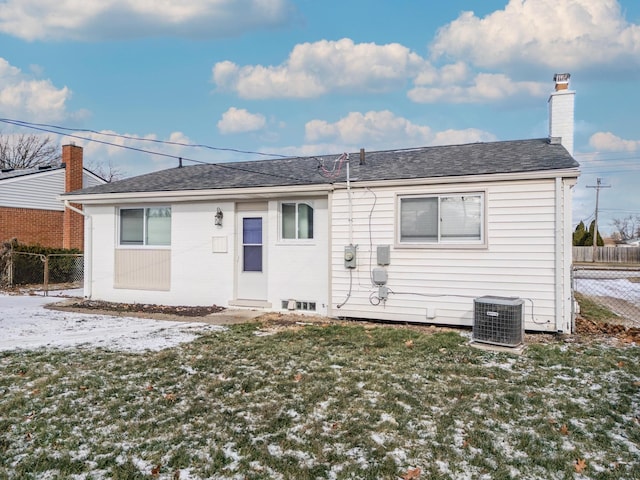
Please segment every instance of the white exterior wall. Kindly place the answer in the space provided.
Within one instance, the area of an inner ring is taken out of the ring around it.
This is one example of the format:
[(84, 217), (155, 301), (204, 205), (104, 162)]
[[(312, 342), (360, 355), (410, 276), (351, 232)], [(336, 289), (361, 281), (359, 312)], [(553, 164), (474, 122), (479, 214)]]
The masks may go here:
[[(170, 291), (160, 291), (114, 288), (114, 252), (117, 247), (117, 207), (85, 204), (85, 210), (91, 218), (91, 234), (86, 236), (87, 242), (92, 237), (91, 262), (91, 285), (86, 287), (92, 299), (118, 302), (175, 305), (217, 305), (226, 307), (234, 300), (237, 263), (239, 259), (234, 202), (207, 201), (207, 202), (172, 203), (171, 274)], [(279, 241), (278, 201), (269, 201), (265, 268), (268, 278), (268, 298), (273, 310), (280, 310), (282, 300), (314, 301), (317, 306), (316, 313), (326, 314), (328, 302), (328, 224), (327, 203), (325, 199), (313, 199), (314, 213), (314, 240), (302, 242)], [(222, 227), (214, 225), (214, 217), (218, 207), (224, 214)], [(125, 206), (148, 206), (148, 204), (128, 204)]]
[(560, 90), (552, 93), (549, 99), (549, 137), (561, 137), (561, 143), (571, 155), (573, 155), (574, 133), (574, 104), (575, 92), (568, 90)]
[[(562, 237), (559, 244), (566, 246), (564, 216), (557, 221), (556, 201), (561, 202), (558, 210), (565, 211), (569, 188), (562, 188), (562, 197), (556, 200), (556, 183), (554, 179), (546, 180), (438, 185), (404, 188), (372, 188), (377, 198), (369, 225), (369, 218), (374, 199), (372, 191), (352, 188), (353, 243), (358, 245), (357, 268), (352, 272), (351, 293), (349, 299), (349, 270), (344, 267), (343, 246), (349, 244), (348, 197), (346, 190), (334, 191), (332, 207), (333, 227), (332, 268), (332, 315), (339, 316), (471, 326), (473, 321), (473, 299), (485, 295), (525, 298), (526, 329), (556, 331), (557, 261), (566, 268), (568, 260), (556, 257), (556, 228)], [(397, 194), (423, 194), (485, 191), (487, 247), (457, 248), (409, 248), (395, 244)], [(391, 255), (387, 285), (392, 292), (385, 304), (373, 305), (369, 298), (379, 292), (370, 279), (371, 268), (376, 267), (376, 249), (378, 245), (391, 245)], [(566, 298), (561, 298), (559, 304), (566, 308)], [(428, 310), (435, 315), (428, 319)]]
[(328, 258), (329, 244), (329, 237), (328, 202), (326, 198), (318, 199), (287, 199), (287, 201), (306, 201), (314, 207), (314, 239), (301, 241), (284, 240), (280, 239), (279, 201), (269, 201), (269, 238), (275, 240), (269, 242), (268, 251), (268, 299), (274, 310), (280, 310), (282, 301), (287, 300), (316, 302), (316, 313), (326, 315), (328, 310), (328, 298), (329, 262)]

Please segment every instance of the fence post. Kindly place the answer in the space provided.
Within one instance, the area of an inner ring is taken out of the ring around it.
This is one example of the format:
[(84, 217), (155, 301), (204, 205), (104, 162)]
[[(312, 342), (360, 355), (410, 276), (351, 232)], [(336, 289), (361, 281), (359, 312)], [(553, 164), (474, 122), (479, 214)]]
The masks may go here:
[(49, 256), (41, 255), (41, 259), (44, 263), (44, 292), (45, 296), (48, 296), (49, 271)]
[(8, 270), (8, 283), (9, 287), (13, 287), (13, 280), (14, 280), (13, 276), (14, 264), (13, 266), (14, 256), (13, 245), (10, 249), (9, 255)]

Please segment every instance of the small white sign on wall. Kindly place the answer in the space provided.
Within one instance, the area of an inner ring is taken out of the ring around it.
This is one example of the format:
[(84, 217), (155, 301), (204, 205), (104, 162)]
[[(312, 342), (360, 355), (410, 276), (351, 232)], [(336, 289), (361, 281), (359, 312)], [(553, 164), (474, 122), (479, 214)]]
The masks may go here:
[(228, 247), (227, 236), (213, 236), (212, 239), (212, 253), (227, 253)]

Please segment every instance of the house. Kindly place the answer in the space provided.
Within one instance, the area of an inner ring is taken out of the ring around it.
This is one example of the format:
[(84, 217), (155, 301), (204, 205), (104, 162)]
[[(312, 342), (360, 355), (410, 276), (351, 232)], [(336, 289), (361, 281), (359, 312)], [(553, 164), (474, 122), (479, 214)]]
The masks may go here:
[(85, 297), (109, 301), (186, 305), (216, 304), (227, 307), (247, 307), (278, 311), (294, 310), (338, 317), (472, 326), (474, 298), (487, 295), (524, 298), (526, 329), (541, 331), (570, 331), (572, 327), (571, 256), (571, 190), (579, 175), (578, 164), (572, 157), (574, 92), (568, 89), (568, 75), (556, 75), (556, 90), (550, 95), (550, 138), (429, 147), (304, 158), (294, 158), (178, 167), (64, 194), (62, 200), (82, 204), (87, 217)]
[(62, 149), (62, 164), (25, 169), (4, 169), (0, 171), (0, 241), (6, 241), (15, 238), (22, 244), (38, 244), (46, 247), (59, 248), (74, 248), (82, 250), (84, 245), (84, 220), (82, 215), (64, 207), (63, 203), (58, 198), (59, 194), (106, 183), (103, 179), (83, 168), (83, 148), (72, 145), (64, 145)]

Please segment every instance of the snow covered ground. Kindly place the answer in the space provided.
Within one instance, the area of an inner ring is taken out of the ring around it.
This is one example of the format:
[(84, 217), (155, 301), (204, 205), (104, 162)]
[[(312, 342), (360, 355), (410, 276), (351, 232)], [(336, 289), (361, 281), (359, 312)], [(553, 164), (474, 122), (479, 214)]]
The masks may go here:
[(61, 301), (61, 297), (80, 296), (82, 291), (66, 291), (62, 292), (50, 292), (48, 297), (37, 295), (8, 295), (0, 293), (0, 351), (46, 347), (67, 348), (81, 346), (102, 347), (113, 350), (138, 352), (168, 348), (183, 342), (191, 341), (203, 332), (223, 329), (223, 327), (197, 322), (179, 322), (67, 312), (45, 309), (45, 305)]
[(640, 308), (640, 283), (633, 282), (626, 278), (610, 279), (596, 279), (580, 278), (575, 280), (576, 285), (575, 287), (578, 292), (588, 295), (601, 296), (607, 296), (627, 301)]

